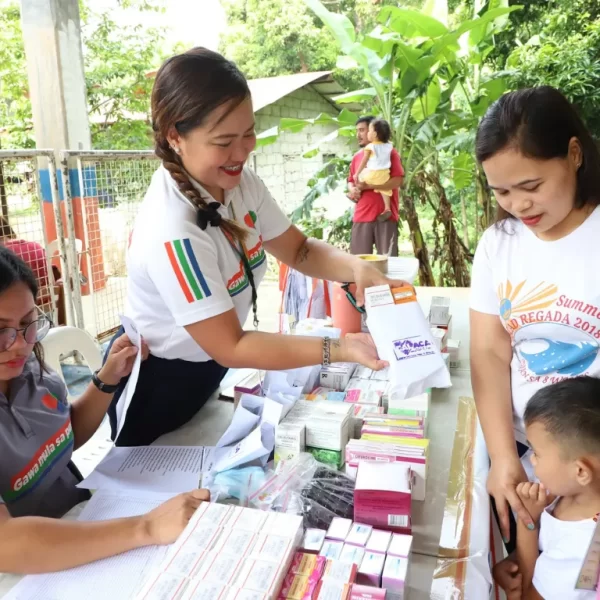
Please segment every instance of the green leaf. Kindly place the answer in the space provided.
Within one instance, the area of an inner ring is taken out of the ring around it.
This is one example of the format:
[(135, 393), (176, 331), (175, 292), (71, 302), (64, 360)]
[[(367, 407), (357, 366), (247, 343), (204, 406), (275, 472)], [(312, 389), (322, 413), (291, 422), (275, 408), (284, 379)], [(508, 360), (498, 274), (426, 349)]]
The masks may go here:
[(415, 68), (410, 67), (402, 73), (400, 80), (400, 87), (403, 97), (405, 97), (415, 88), (419, 74)]
[(379, 21), (386, 24), (393, 30), (408, 38), (423, 36), (434, 38), (442, 36), (448, 33), (448, 29), (443, 23), (432, 17), (415, 10), (402, 8), (391, 6), (384, 6), (381, 10), (379, 16)]
[[(457, 43), (461, 36), (473, 30), (479, 30), (485, 34), (487, 25), (497, 19), (512, 12), (522, 9), (519, 5), (507, 8), (498, 8), (488, 11), (481, 17), (465, 21), (456, 29), (435, 41), (434, 45), (431, 50), (431, 55), (436, 57), (442, 56), (446, 49)], [(485, 38), (482, 35), (480, 42)]]
[(356, 114), (344, 108), (337, 116), (336, 120), (340, 125), (345, 126), (345, 125), (355, 127), (358, 118)]
[(426, 0), (425, 4), (421, 10), (423, 14), (430, 16), (436, 19), (442, 23), (447, 27), (448, 25), (448, 4), (447, 0)]
[(302, 131), (307, 125), (312, 124), (312, 120), (308, 120), (292, 118), (283, 118), (280, 120), (279, 129), (289, 131), (296, 133)]
[(478, 22), (477, 26), (470, 29), (469, 40), (472, 46), (477, 46), (487, 36), (500, 31), (505, 28), (508, 23), (508, 14), (515, 10), (519, 10), (523, 7), (519, 6), (508, 7), (508, 0), (490, 0), (488, 9), (480, 18), (473, 20)]
[(304, 2), (322, 21), (333, 33), (343, 52), (348, 53), (348, 49), (356, 41), (356, 36), (353, 24), (345, 15), (330, 12), (319, 0), (304, 0)]
[(452, 178), (456, 189), (461, 190), (466, 188), (472, 183), (474, 174), (475, 164), (472, 154), (464, 152), (455, 156), (453, 160), (453, 165)]
[(422, 57), (423, 53), (420, 49), (407, 44), (400, 41), (396, 43), (397, 48), (397, 52), (398, 56), (405, 60), (407, 65), (411, 66), (415, 66)]
[(341, 55), (337, 57), (336, 64), (337, 69), (345, 70), (355, 69), (359, 66), (355, 59), (350, 56), (346, 55)]
[(436, 76), (435, 78), (433, 78), (426, 91), (426, 93), (419, 97), (414, 104), (411, 113), (414, 119), (419, 122), (434, 114), (440, 102), (441, 96), (441, 88), (439, 80)]
[(371, 99), (376, 96), (376, 90), (372, 87), (368, 87), (370, 88), (366, 88), (345, 93), (337, 96), (331, 97), (333, 101), (341, 104), (345, 103), (360, 102)]
[(279, 136), (279, 127), (275, 126), (257, 135), (257, 147), (260, 147), (272, 144), (272, 143), (276, 142)]
[(339, 130), (334, 130), (322, 138), (312, 145), (302, 154), (303, 158), (312, 158), (318, 154), (320, 150), (321, 145), (332, 141), (337, 138), (339, 134)]

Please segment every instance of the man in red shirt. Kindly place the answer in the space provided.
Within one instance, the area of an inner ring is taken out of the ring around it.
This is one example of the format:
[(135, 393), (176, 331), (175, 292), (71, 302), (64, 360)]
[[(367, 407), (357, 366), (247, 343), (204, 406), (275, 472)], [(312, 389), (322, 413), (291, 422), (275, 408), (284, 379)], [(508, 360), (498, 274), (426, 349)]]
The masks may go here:
[[(354, 184), (354, 177), (362, 161), (363, 151), (359, 151), (352, 159), (348, 181), (348, 198), (357, 204), (354, 211), (351, 239), (351, 254), (372, 254), (374, 244), (378, 254), (387, 254), (391, 249), (390, 256), (398, 256), (398, 218), (399, 196), (398, 189), (402, 184), (404, 172), (398, 152), (393, 148), (391, 155), (390, 179), (383, 185), (369, 185), (362, 182)], [(356, 134), (359, 147), (364, 148), (368, 143), (367, 135), (369, 124), (375, 117), (369, 116), (359, 118), (356, 124)], [(381, 195), (377, 190), (393, 190), (391, 201), (391, 217), (386, 221), (377, 221), (384, 209), (383, 201)]]

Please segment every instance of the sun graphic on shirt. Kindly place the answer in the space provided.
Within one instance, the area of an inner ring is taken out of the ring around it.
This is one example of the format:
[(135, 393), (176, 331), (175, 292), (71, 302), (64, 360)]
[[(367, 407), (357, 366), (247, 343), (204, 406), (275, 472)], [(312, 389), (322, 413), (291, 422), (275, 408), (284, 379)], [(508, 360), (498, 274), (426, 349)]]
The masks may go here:
[(500, 301), (499, 307), (500, 311), (500, 315), (503, 320), (508, 321), (513, 314), (538, 310), (551, 306), (556, 300), (556, 295), (558, 291), (558, 287), (553, 284), (548, 284), (541, 282), (531, 289), (523, 291), (527, 281), (522, 281), (513, 288), (509, 280), (504, 284), (500, 284), (498, 288), (497, 294)]

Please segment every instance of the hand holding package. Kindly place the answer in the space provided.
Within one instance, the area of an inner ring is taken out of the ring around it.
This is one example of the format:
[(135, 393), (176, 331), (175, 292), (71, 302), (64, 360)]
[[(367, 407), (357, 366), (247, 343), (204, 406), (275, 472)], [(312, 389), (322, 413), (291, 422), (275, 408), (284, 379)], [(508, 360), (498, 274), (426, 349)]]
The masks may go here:
[(450, 375), (441, 354), (432, 338), (430, 327), (417, 301), (414, 289), (410, 286), (391, 289), (386, 285), (367, 288), (365, 295), (365, 302), (367, 314), (367, 324), (381, 358), (390, 363), (390, 394), (398, 398), (412, 397), (423, 393), (429, 388), (443, 388), (451, 386)]

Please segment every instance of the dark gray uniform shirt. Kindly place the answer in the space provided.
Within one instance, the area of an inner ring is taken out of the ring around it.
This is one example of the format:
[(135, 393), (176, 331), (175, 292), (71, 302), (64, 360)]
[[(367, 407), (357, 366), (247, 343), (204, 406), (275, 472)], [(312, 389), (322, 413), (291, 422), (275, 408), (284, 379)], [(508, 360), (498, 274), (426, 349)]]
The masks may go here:
[(33, 355), (27, 362), (21, 375), (10, 382), (8, 397), (0, 393), (0, 502), (6, 504), (11, 516), (35, 516), (60, 517), (78, 503), (89, 498), (88, 492), (75, 487), (79, 480), (69, 466), (74, 443), (66, 386), (55, 372), (44, 372), (40, 379), (40, 365)]

